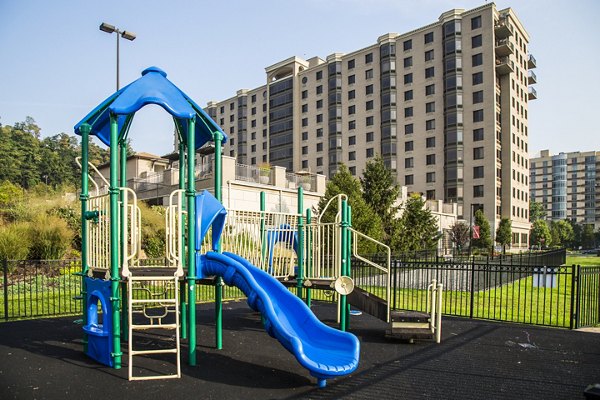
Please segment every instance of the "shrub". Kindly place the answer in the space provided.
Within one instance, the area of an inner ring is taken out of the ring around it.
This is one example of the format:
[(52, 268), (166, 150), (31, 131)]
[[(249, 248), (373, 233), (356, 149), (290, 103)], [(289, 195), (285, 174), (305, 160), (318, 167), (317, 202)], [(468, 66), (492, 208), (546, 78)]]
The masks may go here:
[(13, 224), (1, 227), (0, 228), (0, 259), (22, 260), (27, 258), (31, 244), (28, 238), (27, 230), (28, 231), (27, 224), (21, 224)]
[(142, 224), (142, 248), (148, 257), (153, 258), (160, 258), (165, 257), (165, 209), (162, 207), (154, 206), (150, 207), (143, 202), (139, 202), (138, 205), (140, 207)]
[(69, 248), (70, 248), (73, 236), (73, 233), (65, 221), (55, 216), (50, 216), (42, 214), (30, 225), (29, 235), (31, 243), (29, 255), (31, 259), (49, 260), (50, 259), (61, 259)]

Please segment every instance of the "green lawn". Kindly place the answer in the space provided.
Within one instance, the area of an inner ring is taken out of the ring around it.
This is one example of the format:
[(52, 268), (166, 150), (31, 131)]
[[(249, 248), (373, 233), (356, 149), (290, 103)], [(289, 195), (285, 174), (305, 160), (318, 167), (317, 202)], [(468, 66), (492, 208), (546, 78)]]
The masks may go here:
[(566, 261), (565, 265), (599, 266), (600, 264), (600, 257), (593, 255), (567, 255)]

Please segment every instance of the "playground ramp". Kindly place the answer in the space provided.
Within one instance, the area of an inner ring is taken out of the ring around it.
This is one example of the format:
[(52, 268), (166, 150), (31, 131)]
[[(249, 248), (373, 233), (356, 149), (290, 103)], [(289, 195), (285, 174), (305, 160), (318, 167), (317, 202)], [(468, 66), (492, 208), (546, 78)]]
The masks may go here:
[(253, 310), (261, 312), (267, 333), (278, 340), (298, 361), (303, 367), (309, 370), (311, 375), (317, 378), (319, 387), (324, 387), (327, 379), (350, 374), (358, 367), (360, 345), (358, 340), (353, 334), (336, 330), (318, 320), (307, 305), (271, 276), (253, 265), (245, 259), (232, 253), (223, 253), (209, 252), (199, 256), (198, 260), (204, 274), (221, 276), (227, 284), (238, 287), (246, 294), (248, 304)]

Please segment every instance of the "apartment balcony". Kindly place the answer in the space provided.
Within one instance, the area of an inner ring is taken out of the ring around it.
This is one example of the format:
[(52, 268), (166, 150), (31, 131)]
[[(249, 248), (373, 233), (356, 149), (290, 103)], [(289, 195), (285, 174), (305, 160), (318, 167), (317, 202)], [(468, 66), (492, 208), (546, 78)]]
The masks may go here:
[(496, 38), (500, 39), (504, 39), (512, 35), (513, 35), (513, 28), (508, 21), (508, 18), (504, 17), (497, 20), (494, 27), (495, 29), (495, 34)]
[(513, 43), (511, 43), (509, 39), (503, 39), (497, 41), (495, 51), (496, 51), (496, 55), (501, 57), (508, 56), (514, 53), (514, 47)]
[(529, 70), (528, 73), (528, 85), (536, 84), (537, 82), (537, 77), (535, 73), (533, 71)]
[(537, 92), (534, 87), (529, 87), (528, 90), (528, 100), (536, 100), (538, 97)]
[(514, 62), (507, 56), (505, 57), (500, 57), (496, 58), (496, 70), (499, 75), (506, 75), (511, 73), (514, 72)]
[(527, 67), (529, 69), (533, 69), (537, 67), (537, 63), (535, 58), (532, 54), (528, 54)]

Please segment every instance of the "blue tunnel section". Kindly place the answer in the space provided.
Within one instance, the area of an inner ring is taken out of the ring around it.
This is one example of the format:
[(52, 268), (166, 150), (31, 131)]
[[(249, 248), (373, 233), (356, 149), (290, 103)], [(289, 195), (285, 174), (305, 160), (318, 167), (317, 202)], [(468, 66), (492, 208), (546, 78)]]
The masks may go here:
[[(222, 204), (208, 192), (204, 191), (196, 197), (196, 277), (221, 276), (227, 285), (238, 287), (247, 297), (247, 302), (252, 309), (261, 313), (263, 317), (265, 329), (269, 335), (277, 339), (311, 375), (317, 378), (320, 388), (326, 385), (326, 379), (346, 375), (354, 371), (358, 367), (360, 347), (359, 341), (353, 334), (340, 331), (326, 325), (319, 321), (306, 304), (292, 293), (276, 279), (236, 254), (211, 252), (201, 255), (201, 244), (211, 225), (214, 250), (225, 224), (226, 211)], [(285, 238), (294, 244), (294, 238)]]
[(82, 327), (87, 336), (88, 341), (86, 354), (91, 358), (105, 365), (113, 367), (113, 358), (111, 355), (113, 351), (112, 322), (112, 305), (110, 299), (111, 281), (85, 277), (87, 308), (85, 311), (87, 318), (87, 324)]

